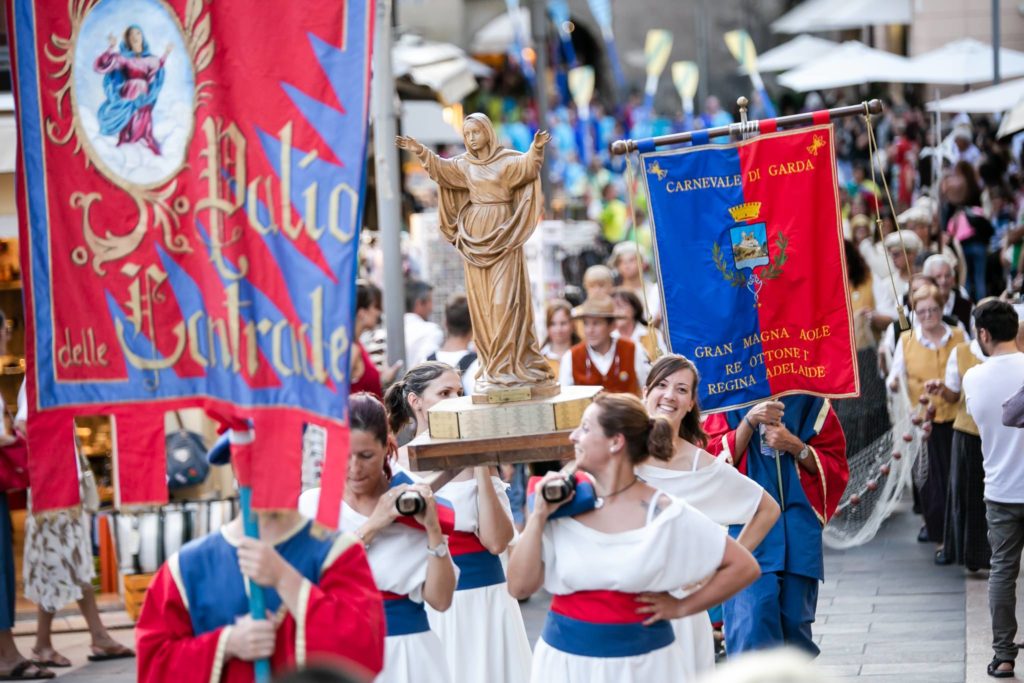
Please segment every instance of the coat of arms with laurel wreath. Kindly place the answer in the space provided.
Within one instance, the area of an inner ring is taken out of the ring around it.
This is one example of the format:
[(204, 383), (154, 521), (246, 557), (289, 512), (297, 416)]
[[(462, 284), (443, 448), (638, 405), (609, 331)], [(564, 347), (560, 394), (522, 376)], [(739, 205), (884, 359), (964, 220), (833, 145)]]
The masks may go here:
[(729, 212), (736, 224), (726, 233), (729, 237), (728, 247), (732, 254), (731, 265), (719, 239), (713, 244), (712, 255), (715, 265), (725, 281), (733, 287), (745, 286), (754, 294), (755, 305), (759, 305), (758, 295), (764, 281), (781, 277), (787, 259), (788, 238), (780, 232), (772, 245), (767, 241), (767, 228), (765, 222), (757, 222), (761, 207), (761, 202), (749, 202), (729, 208)]

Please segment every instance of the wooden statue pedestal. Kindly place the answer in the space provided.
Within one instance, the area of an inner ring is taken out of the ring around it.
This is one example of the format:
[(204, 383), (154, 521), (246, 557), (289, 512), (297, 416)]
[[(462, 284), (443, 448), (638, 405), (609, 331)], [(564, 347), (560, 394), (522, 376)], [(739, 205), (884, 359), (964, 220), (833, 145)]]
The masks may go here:
[(504, 389), (498, 389), (483, 393), (475, 393), (470, 397), (473, 404), (502, 404), (506, 403), (530, 401), (556, 397), (561, 393), (561, 385), (555, 384), (551, 386), (541, 388), (537, 387), (523, 387)]
[(466, 467), (567, 459), (575, 455), (568, 435), (579, 425), (584, 410), (602, 389), (598, 386), (572, 386), (562, 388), (558, 395), (534, 400), (505, 403), (475, 403), (470, 396), (443, 400), (428, 410), (429, 431), (408, 443), (409, 467), (416, 472), (458, 469)]

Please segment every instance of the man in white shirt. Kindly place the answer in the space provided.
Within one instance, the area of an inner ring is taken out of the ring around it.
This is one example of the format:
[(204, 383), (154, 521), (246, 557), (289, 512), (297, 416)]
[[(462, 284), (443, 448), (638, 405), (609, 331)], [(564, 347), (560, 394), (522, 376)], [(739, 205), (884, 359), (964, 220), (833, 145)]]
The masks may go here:
[(966, 161), (976, 168), (978, 167), (982, 159), (982, 154), (979, 148), (974, 143), (972, 130), (968, 124), (967, 126), (957, 126), (952, 133), (953, 143), (953, 161), (954, 165), (962, 161)]
[(559, 380), (562, 386), (582, 385), (601, 386), (611, 393), (632, 393), (639, 396), (648, 374), (650, 362), (644, 348), (629, 340), (613, 338), (616, 316), (614, 304), (610, 298), (594, 299), (589, 298), (573, 311), (573, 319), (583, 319), (584, 331), (584, 341), (574, 346), (562, 356), (559, 368)]
[(425, 282), (417, 280), (411, 280), (406, 283), (405, 296), (406, 312), (404, 316), (404, 325), (406, 356), (405, 368), (410, 369), (415, 365), (425, 360), (430, 355), (439, 349), (444, 340), (444, 333), (440, 326), (428, 319), (433, 311), (432, 286)]
[(1024, 430), (1002, 425), (1003, 403), (1017, 392), (1024, 383), (1024, 353), (1019, 352), (1015, 341), (1018, 329), (1018, 317), (1013, 307), (1006, 302), (991, 300), (979, 305), (974, 312), (978, 343), (988, 358), (986, 362), (968, 370), (963, 379), (967, 410), (978, 426), (981, 438), (985, 476), (986, 515), (992, 552), (989, 580), (989, 601), (992, 624), (994, 658), (988, 666), (988, 674), (996, 677), (1012, 677), (1017, 650), (1014, 640), (1017, 631), (1015, 591), (1024, 544)]
[(477, 352), (470, 348), (473, 336), (473, 331), (467, 297), (463, 294), (453, 294), (445, 305), (444, 319), (446, 335), (443, 345), (435, 353), (428, 355), (427, 360), (436, 360), (450, 365), (459, 372), (463, 383), (464, 395), (472, 396), (475, 385), (475, 378), (480, 366)]

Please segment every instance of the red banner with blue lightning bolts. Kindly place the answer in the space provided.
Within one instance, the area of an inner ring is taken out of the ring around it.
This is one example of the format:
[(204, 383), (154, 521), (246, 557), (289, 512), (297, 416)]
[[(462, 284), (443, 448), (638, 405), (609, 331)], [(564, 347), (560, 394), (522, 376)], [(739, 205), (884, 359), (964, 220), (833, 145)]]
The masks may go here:
[(356, 261), (364, 191), (373, 0), (321, 2), (218, 0), (8, 0), (19, 137), (18, 202), (26, 310), (30, 465), (36, 511), (77, 504), (73, 420), (81, 414), (113, 416), (116, 478), (121, 505), (161, 503), (167, 499), (163, 449), (165, 411), (191, 406), (254, 423), (253, 502), (256, 508), (294, 508), (299, 491), (303, 432), (314, 426), (328, 436), (327, 452), (348, 451), (345, 424)]

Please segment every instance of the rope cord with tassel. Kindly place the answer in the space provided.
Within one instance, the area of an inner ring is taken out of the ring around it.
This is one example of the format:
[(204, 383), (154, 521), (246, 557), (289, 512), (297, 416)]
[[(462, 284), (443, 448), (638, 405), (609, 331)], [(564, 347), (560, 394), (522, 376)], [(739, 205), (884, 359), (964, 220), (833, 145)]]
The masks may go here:
[[(647, 288), (644, 281), (642, 252), (639, 241), (639, 227), (636, 222), (636, 212), (634, 204), (634, 195), (637, 183), (634, 174), (632, 160), (633, 154), (625, 155), (626, 167), (627, 201), (630, 213), (630, 218), (633, 223), (633, 239), (637, 252), (637, 261), (640, 272), (641, 296), (645, 312), (649, 315), (651, 310), (647, 296)], [(650, 362), (655, 362), (661, 355), (661, 349), (656, 336), (652, 345)], [(647, 321), (649, 335), (656, 335), (652, 319)]]
[[(877, 188), (875, 169), (877, 153), (877, 143), (874, 135), (870, 112), (867, 103), (864, 103), (864, 116), (868, 134), (868, 149), (869, 153), (871, 178), (873, 186)], [(909, 330), (910, 326), (903, 308), (900, 304), (900, 297), (897, 291), (891, 258), (886, 251), (885, 260), (894, 296), (901, 331)], [(880, 168), (884, 191), (892, 212), (897, 235), (908, 267), (910, 267), (910, 259), (900, 229), (884, 171)], [(884, 246), (884, 237), (881, 233), (881, 224), (880, 209), (876, 201), (875, 220), (877, 233)]]

